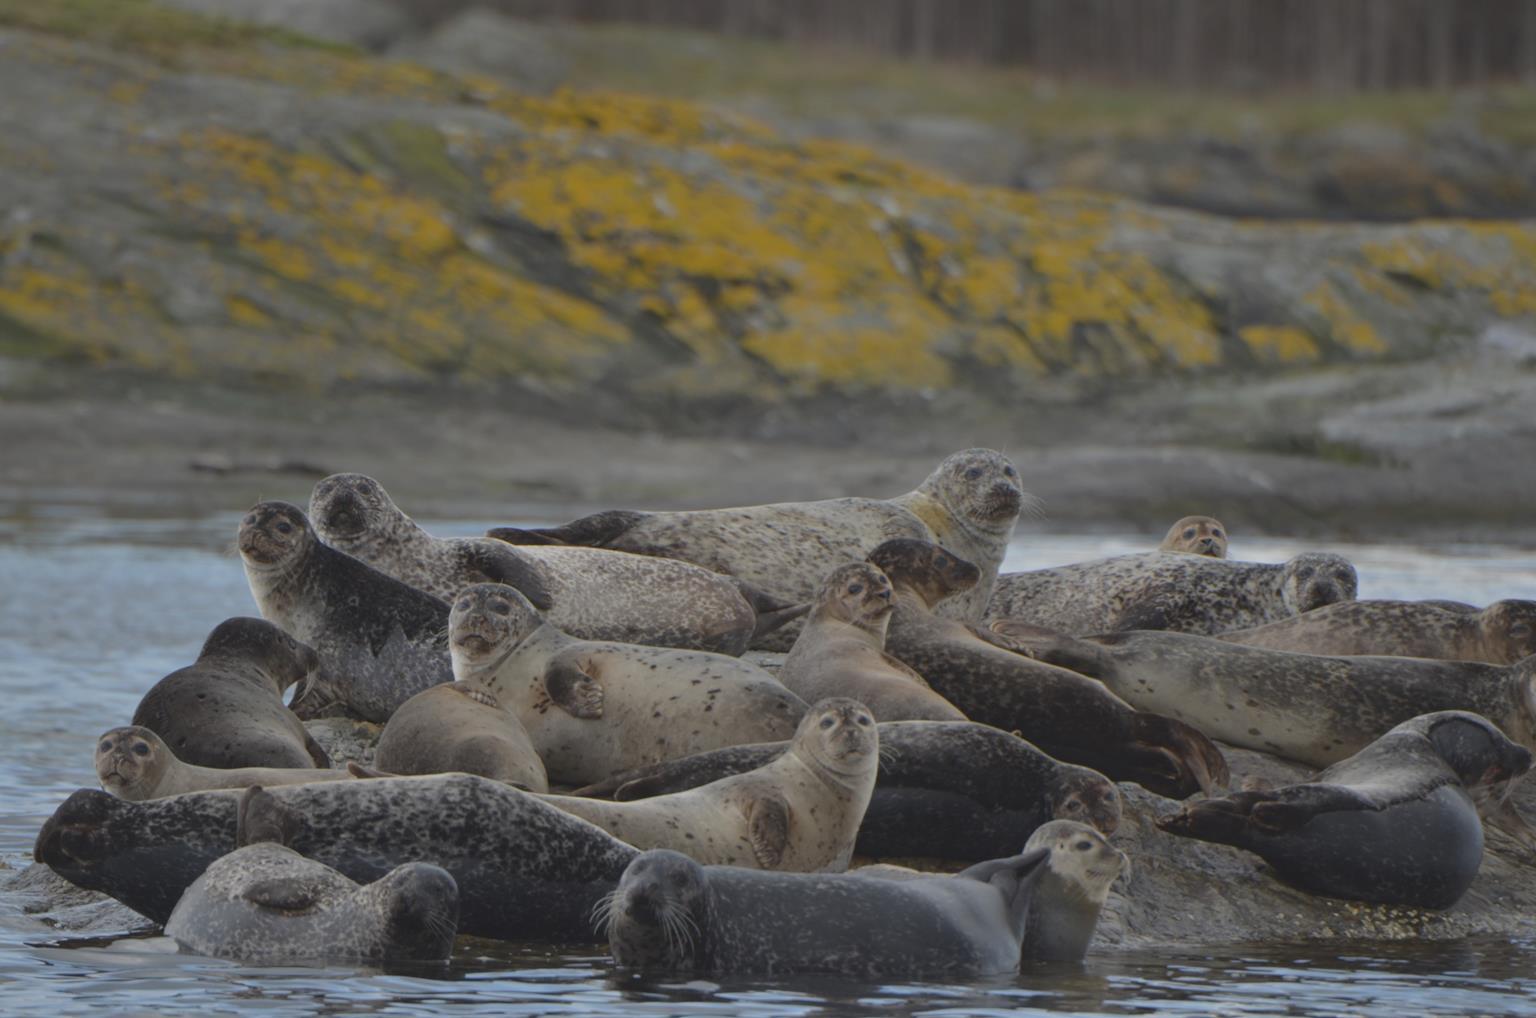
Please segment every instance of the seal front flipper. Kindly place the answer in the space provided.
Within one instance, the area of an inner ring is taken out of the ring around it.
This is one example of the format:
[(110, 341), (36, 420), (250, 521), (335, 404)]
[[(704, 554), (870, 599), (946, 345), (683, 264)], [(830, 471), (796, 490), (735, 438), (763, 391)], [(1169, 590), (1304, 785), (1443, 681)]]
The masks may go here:
[(551, 544), (596, 547), (606, 547), (649, 516), (645, 513), (625, 510), (608, 510), (577, 519), (559, 527), (549, 528), (496, 528), (487, 532), (487, 536), (514, 544)]
[(757, 796), (746, 803), (744, 812), (748, 823), (749, 839), (759, 866), (764, 869), (776, 869), (781, 863), (788, 847), (790, 816), (788, 803), (779, 794)]
[(956, 874), (954, 879), (972, 879), (996, 887), (1007, 902), (1011, 924), (1022, 938), (1034, 888), (1048, 868), (1047, 862), (1051, 855), (1051, 849), (1042, 847), (1011, 857), (978, 863)]
[(244, 889), (240, 896), (252, 904), (260, 907), (291, 914), (309, 911), (320, 901), (321, 895), (327, 884), (315, 879), (309, 874), (295, 874), (256, 881)]
[(1092, 642), (1080, 639), (1018, 619), (998, 619), (991, 622), (988, 628), (994, 638), (1009, 641), (1008, 649), (1039, 661), (1068, 669), (1093, 678), (1102, 678), (1111, 667), (1102, 648)]
[(292, 810), (258, 784), (247, 789), (241, 797), (238, 810), (236, 833), (236, 846), (241, 847), (261, 842), (272, 842), (286, 846), (297, 831), (300, 819)]
[(604, 691), (600, 682), (589, 673), (590, 664), (577, 655), (556, 655), (547, 666), (543, 679), (543, 685), (552, 703), (574, 717), (589, 720), (600, 719), (603, 715)]
[(309, 753), (317, 768), (330, 768), (333, 764), (325, 750), (312, 735), (306, 731), (305, 736), (305, 749)]
[(462, 559), (465, 566), (484, 575), (492, 582), (501, 583), (516, 589), (537, 609), (548, 612), (553, 606), (553, 598), (537, 564), (508, 549), (477, 542), (462, 549)]
[(1149, 750), (1167, 755), (1173, 767), (1176, 787), (1183, 791), (1176, 797), (1183, 798), (1198, 790), (1210, 795), (1225, 788), (1230, 780), (1230, 773), (1226, 759), (1212, 741), (1192, 726), (1171, 718), (1146, 712), (1137, 712), (1132, 719), (1132, 736), (1136, 743)]

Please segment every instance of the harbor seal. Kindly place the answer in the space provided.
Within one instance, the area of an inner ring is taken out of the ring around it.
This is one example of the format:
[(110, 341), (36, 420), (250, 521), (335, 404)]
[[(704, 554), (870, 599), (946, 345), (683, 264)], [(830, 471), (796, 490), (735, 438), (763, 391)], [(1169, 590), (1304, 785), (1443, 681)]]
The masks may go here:
[(469, 773), (512, 784), (537, 793), (549, 790), (545, 768), (521, 722), (491, 692), (475, 684), (456, 681), (426, 689), (399, 706), (380, 734), (374, 759), (375, 768), (398, 775), (421, 775), (451, 772)]
[(1042, 849), (1048, 850), (1047, 866), (1036, 885), (1022, 948), (1022, 958), (1027, 961), (1080, 963), (1085, 957), (1110, 887), (1129, 864), (1127, 855), (1110, 845), (1103, 834), (1087, 825), (1069, 820), (1056, 820), (1039, 827), (1024, 845), (1025, 854)]
[(422, 690), (453, 679), (446, 640), (449, 605), (320, 542), (303, 511), (286, 502), (258, 502), (242, 520), (237, 541), (250, 589), (264, 617), (319, 652), (322, 668), (293, 704), (302, 716), (314, 716), (333, 703), (366, 720), (383, 723), (400, 704)]
[(1218, 520), (1208, 516), (1188, 516), (1177, 521), (1168, 531), (1158, 549), (1164, 552), (1178, 552), (1201, 555), (1224, 560), (1227, 556), (1228, 540), (1225, 528)]
[(451, 603), (462, 588), (481, 582), (503, 582), (520, 590), (535, 604), (548, 603), (549, 622), (578, 638), (682, 647), (740, 656), (751, 640), (804, 613), (806, 606), (777, 605), (738, 581), (682, 561), (599, 549), (546, 546), (516, 547), (494, 538), (434, 538), (400, 510), (378, 481), (361, 474), (335, 474), (317, 483), (310, 498), (309, 516), (321, 540), (387, 574)]
[(626, 803), (570, 796), (545, 796), (543, 800), (595, 824), (638, 849), (669, 848), (702, 863), (797, 872), (839, 872), (846, 869), (875, 783), (879, 745), (874, 719), (863, 704), (843, 697), (821, 700), (806, 713), (785, 752), (755, 770), (713, 781), (689, 790)]
[[(743, 580), (781, 602), (795, 604), (811, 601), (830, 570), (846, 562), (859, 560), (885, 539), (904, 536), (932, 540), (979, 566), (982, 576), (974, 589), (945, 607), (957, 617), (980, 618), (1025, 499), (1016, 470), (1003, 454), (987, 449), (970, 449), (950, 455), (912, 492), (889, 499), (847, 498), (710, 510), (653, 513), (613, 510), (578, 519), (561, 527), (529, 530), (501, 529), (496, 536), (519, 543), (550, 543), (592, 546), (682, 559)], [(754, 645), (786, 651), (798, 634), (798, 626), (788, 626)]]
[(574, 639), (546, 622), (519, 592), (503, 584), (481, 584), (465, 589), (453, 605), (451, 621), (452, 664), (458, 681), (473, 682), (490, 691), (523, 724), (553, 783), (576, 785), (599, 781), (616, 772), (720, 746), (790, 738), (807, 708), (805, 703), (761, 669), (737, 658), (703, 652)]
[[(459, 890), (452, 876), (438, 866), (419, 862), (398, 866), (371, 883), (361, 886), (330, 867), (306, 858), (275, 840), (251, 840), (249, 814), (260, 809), (283, 809), (257, 786), (249, 789), (240, 804), (239, 848), (213, 862), (186, 890), (165, 924), (165, 932), (185, 950), (249, 964), (270, 965), (341, 962), (447, 961), (452, 951), (459, 910)], [(265, 836), (274, 822), (258, 820)]]
[(1536, 652), (1536, 600), (1500, 600), (1479, 611), (1465, 612), (1416, 601), (1365, 600), (1340, 602), (1268, 625), (1219, 634), (1221, 640), (1255, 647), (1319, 655), (1385, 655), (1512, 664)]
[(884, 651), (887, 627), (894, 607), (890, 580), (876, 567), (868, 563), (853, 563), (835, 568), (823, 583), (811, 613), (777, 675), (779, 681), (809, 703), (830, 696), (849, 696), (866, 705), (879, 721), (918, 720), (965, 721), (963, 713), (928, 687), (926, 680)]
[(1401, 722), (1437, 710), (1467, 710), (1488, 718), (1519, 744), (1536, 750), (1536, 656), (1509, 666), (1415, 658), (1356, 656), (1319, 656), (1255, 648), (1190, 634), (1139, 630), (1078, 639), (1017, 623), (993, 623), (1040, 659), (1093, 677), (1137, 707), (1177, 718), (1224, 742), (1324, 768), (1357, 752)]
[(95, 756), (96, 773), (103, 790), (131, 802), (159, 798), (200, 790), (340, 780), (350, 777), (346, 771), (334, 769), (253, 767), (211, 768), (189, 764), (179, 760), (159, 736), (142, 726), (124, 726), (108, 730), (98, 739)]
[(891, 580), (896, 604), (887, 639), (887, 651), (922, 675), (933, 689), (975, 721), (1014, 731), (1056, 758), (1096, 769), (1115, 779), (1135, 781), (1160, 794), (1182, 798), (1198, 790), (1208, 791), (1228, 781), (1228, 767), (1219, 750), (1202, 734), (1181, 721), (1140, 710), (1089, 678), (1001, 647), (967, 624), (937, 616), (934, 606), (974, 580), (976, 570), (930, 542), (900, 539), (882, 544), (869, 557)]
[(898, 881), (847, 874), (790, 874), (699, 864), (679, 853), (661, 850), (646, 851), (632, 862), (597, 918), (606, 924), (610, 951), (618, 967), (656, 973), (739, 974), (831, 973), (867, 979), (888, 978), (976, 977), (1017, 971), (1036, 883), (1045, 867), (1048, 851), (1041, 849), (1022, 855), (979, 863), (957, 875)]
[(1010, 618), (1075, 635), (1134, 629), (1162, 629), (1207, 635), (1266, 624), (1357, 596), (1357, 578), (1354, 568), (1342, 557), (1329, 553), (1303, 553), (1282, 564), (1244, 562), (1162, 551), (1122, 556), (1047, 569), (1001, 575), (985, 614), (987, 620)]
[(1386, 904), (1441, 909), (1455, 904), (1471, 884), (1482, 861), (1484, 837), (1479, 813), (1500, 802), (1510, 782), (1531, 769), (1531, 752), (1511, 741), (1485, 718), (1463, 711), (1437, 711), (1398, 724), (1357, 753), (1327, 768), (1311, 782), (1187, 804), (1179, 814), (1158, 818), (1158, 827), (1175, 834), (1239, 847), (1262, 856), (1285, 881), (1312, 893)]
[[(1057, 761), (1015, 735), (990, 726), (966, 722), (911, 722), (878, 723), (880, 759), (874, 790), (858, 831), (855, 854), (875, 858), (930, 858), (969, 861), (1003, 857), (1025, 842), (1038, 827), (1054, 819), (1081, 821), (1108, 835), (1116, 831), (1122, 816), (1122, 801), (1116, 785), (1097, 771)], [(626, 773), (575, 794), (606, 795), (624, 801), (677, 792), (762, 766), (785, 752), (787, 742), (722, 748)]]
[(195, 663), (162, 678), (142, 696), (131, 721), (158, 734), (181, 762), (207, 768), (269, 767), (274, 768), (330, 767), (330, 759), (282, 700), (285, 690), (297, 683), (311, 681), (319, 665), (319, 655), (268, 621), (250, 618), (232, 618), (220, 623), (207, 637)]
[[(266, 789), (290, 809), (294, 823), (285, 837), (288, 846), (360, 883), (372, 882), (402, 863), (430, 862), (450, 872), (461, 890), (460, 933), (494, 938), (569, 943), (591, 939), (591, 909), (613, 886), (637, 851), (593, 826), (508, 785), (468, 774), (303, 784)], [(99, 791), (82, 789), (66, 799), (40, 829), (33, 857), (78, 886), (103, 892), (155, 922), (164, 924), (185, 890), (214, 861), (235, 849), (239, 792), (227, 790), (197, 792), (142, 802), (129, 802)]]

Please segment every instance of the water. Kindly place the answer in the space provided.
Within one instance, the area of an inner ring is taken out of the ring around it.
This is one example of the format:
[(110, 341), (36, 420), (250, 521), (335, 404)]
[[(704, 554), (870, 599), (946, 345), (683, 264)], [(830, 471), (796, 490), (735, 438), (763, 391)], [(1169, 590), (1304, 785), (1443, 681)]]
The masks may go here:
[[(202, 1012), (274, 1016), (324, 1013), (582, 1015), (947, 1015), (1048, 1013), (1218, 1015), (1536, 1015), (1536, 943), (1481, 939), (1447, 944), (1251, 945), (1091, 955), (1083, 968), (961, 985), (877, 985), (822, 978), (641, 983), (613, 972), (600, 948), (583, 944), (564, 949), (463, 939), (448, 969), (392, 973), (342, 968), (256, 969), (178, 954), (172, 943), (139, 923), (85, 937), (61, 934), (0, 893), (0, 1014), (160, 1014)], [(5, 721), (0, 749), (0, 863), (20, 868), (42, 821), (69, 792), (93, 784), (92, 747), (97, 733), (128, 720), (142, 692), (160, 676), (192, 660), (207, 631), (230, 615), (255, 614), (231, 540), (237, 515), (187, 521), (105, 519), (62, 512), (0, 522), (0, 693)], [(1536, 597), (1536, 552), (1487, 546), (1442, 548), (1333, 545), (1360, 568), (1362, 597), (1442, 597), (1482, 603), (1502, 597)], [(1024, 536), (1016, 543), (1004, 568), (1033, 568), (1152, 547), (1155, 537)], [(1232, 550), (1241, 558), (1277, 561), (1302, 549), (1292, 541), (1243, 539)], [(427, 524), (436, 534), (478, 533), (483, 523), (455, 520)]]

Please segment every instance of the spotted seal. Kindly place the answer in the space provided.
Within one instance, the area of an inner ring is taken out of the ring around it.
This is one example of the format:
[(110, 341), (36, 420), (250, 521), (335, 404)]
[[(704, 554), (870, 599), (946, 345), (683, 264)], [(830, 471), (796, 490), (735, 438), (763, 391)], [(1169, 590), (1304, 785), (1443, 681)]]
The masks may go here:
[(1356, 753), (1326, 769), (1311, 782), (1187, 804), (1181, 812), (1156, 821), (1161, 829), (1187, 837), (1237, 846), (1262, 856), (1283, 880), (1312, 893), (1387, 904), (1439, 909), (1453, 905), (1470, 886), (1481, 864), (1484, 840), (1480, 813), (1501, 801), (1510, 782), (1531, 769), (1531, 752), (1513, 743), (1485, 718), (1463, 711), (1438, 711), (1403, 721)]
[[(970, 861), (997, 858), (1016, 850), (1037, 828), (1055, 818), (1086, 822), (1107, 835), (1118, 829), (1123, 807), (1117, 786), (1097, 771), (1057, 761), (1015, 735), (990, 726), (965, 722), (911, 722), (878, 723), (880, 759), (875, 787), (858, 832), (855, 854), (875, 858), (932, 858)], [(576, 794), (609, 795), (624, 801), (681, 791), (765, 765), (786, 750), (787, 742), (723, 748), (625, 773)]]
[(922, 675), (933, 689), (974, 720), (1016, 732), (1051, 755), (1101, 771), (1116, 780), (1132, 780), (1160, 793), (1182, 798), (1198, 790), (1208, 791), (1228, 781), (1228, 767), (1219, 750), (1202, 734), (1181, 721), (1137, 709), (1099, 683), (1071, 671), (1031, 659), (995, 643), (996, 637), (934, 612), (934, 606), (975, 580), (975, 568), (930, 542), (899, 539), (881, 544), (869, 558), (892, 580), (896, 604), (887, 639), (887, 651)]
[(546, 796), (543, 800), (594, 823), (639, 849), (670, 848), (703, 863), (797, 872), (838, 872), (846, 869), (873, 788), (878, 764), (878, 737), (873, 718), (865, 706), (847, 698), (829, 698), (816, 703), (804, 717), (785, 751), (757, 769), (713, 781), (689, 790), (634, 801), (616, 802), (570, 796)]
[(266, 840), (277, 821), (250, 818), (254, 812), (285, 808), (258, 786), (249, 789), (241, 801), (237, 838), (240, 847), (213, 862), (188, 886), (165, 924), (165, 932), (185, 950), (249, 964), (272, 965), (331, 962), (447, 961), (452, 950), (459, 912), (459, 891), (452, 875), (437, 866), (420, 862), (399, 865), (372, 883), (360, 885), (330, 867), (302, 856), (278, 841)]
[(121, 798), (132, 801), (160, 798), (200, 790), (300, 783), (347, 779), (348, 772), (336, 769), (251, 767), (211, 768), (188, 764), (178, 759), (161, 738), (148, 728), (137, 726), (124, 726), (108, 730), (98, 739), (95, 755), (96, 774), (103, 789)]
[(1364, 600), (1339, 602), (1268, 625), (1218, 634), (1220, 639), (1249, 646), (1320, 655), (1387, 655), (1484, 662), (1508, 665), (1536, 653), (1536, 600), (1500, 600), (1479, 611), (1462, 612), (1419, 601)]
[(421, 775), (451, 772), (470, 773), (513, 784), (534, 792), (548, 791), (548, 781), (544, 765), (517, 716), (502, 706), (494, 694), (476, 684), (456, 681), (426, 689), (399, 706), (380, 734), (374, 759), (377, 769), (399, 775)]
[(1134, 631), (1077, 639), (1019, 623), (993, 623), (1039, 659), (1091, 676), (1137, 707), (1175, 717), (1220, 740), (1319, 767), (1329, 766), (1359, 751), (1399, 723), (1427, 712), (1467, 709), (1488, 718), (1519, 744), (1536, 750), (1536, 656), (1509, 666), (1418, 658), (1308, 655), (1244, 646), (1209, 637), (1159, 631)]
[(1357, 579), (1354, 568), (1342, 557), (1329, 553), (1303, 553), (1282, 564), (1245, 562), (1162, 551), (1121, 556), (1048, 569), (1001, 575), (985, 613), (986, 620), (1011, 618), (1075, 635), (1134, 629), (1158, 629), (1209, 634), (1266, 624), (1357, 596)]
[[(556, 528), (496, 531), (499, 537), (520, 543), (545, 542), (599, 547), (682, 559), (741, 579), (785, 604), (812, 601), (828, 571), (846, 562), (859, 560), (883, 540), (905, 536), (935, 541), (981, 568), (982, 576), (975, 589), (945, 607), (957, 617), (979, 618), (1003, 559), (1014, 526), (1025, 500), (1016, 470), (1003, 454), (987, 449), (969, 449), (947, 456), (916, 490), (890, 499), (849, 498), (684, 512), (640, 512), (613, 510), (585, 517)], [(798, 626), (788, 626), (755, 645), (786, 651), (798, 634)]]
[(704, 652), (574, 639), (546, 622), (519, 592), (502, 584), (482, 584), (466, 588), (453, 605), (451, 620), (452, 661), (457, 679), (487, 688), (523, 725), (545, 765), (550, 782), (575, 785), (599, 781), (619, 771), (720, 746), (790, 738), (807, 708), (805, 703), (760, 668), (736, 658)]
[(1228, 541), (1226, 529), (1217, 519), (1207, 516), (1186, 516), (1172, 525), (1159, 546), (1158, 551), (1195, 554), (1220, 559), (1227, 558)]
[(739, 656), (753, 639), (804, 613), (806, 606), (779, 605), (733, 579), (682, 561), (599, 549), (546, 546), (517, 547), (491, 538), (434, 538), (401, 511), (380, 484), (364, 474), (335, 474), (317, 483), (310, 498), (309, 517), (323, 542), (450, 603), (462, 588), (481, 582), (502, 582), (521, 590), (533, 603), (549, 602), (549, 622), (578, 638), (682, 647)]
[(849, 696), (865, 704), (879, 721), (918, 720), (966, 720), (962, 712), (929, 688), (927, 682), (910, 668), (884, 652), (886, 630), (894, 607), (890, 582), (878, 568), (868, 563), (851, 563), (834, 569), (823, 583), (811, 614), (775, 677), (808, 703), (829, 696)]
[(264, 617), (318, 652), (323, 669), (293, 704), (304, 715), (313, 716), (334, 702), (367, 721), (384, 722), (398, 705), (424, 689), (453, 678), (447, 651), (448, 604), (321, 542), (301, 509), (283, 501), (260, 502), (243, 517), (237, 539), (250, 589)]
[(211, 768), (269, 767), (274, 768), (329, 767), (330, 759), (282, 700), (284, 692), (296, 683), (312, 681), (321, 660), (315, 652), (269, 622), (251, 618), (232, 618), (218, 624), (206, 639), (194, 664), (177, 670), (157, 681), (141, 698), (131, 722), (158, 734), (181, 762)]
[[(296, 851), (360, 883), (372, 882), (404, 862), (431, 862), (452, 874), (461, 892), (460, 933), (479, 936), (570, 943), (591, 938), (591, 909), (614, 885), (636, 851), (592, 825), (505, 784), (466, 774), (290, 785), (266, 790), (290, 809), (294, 820), (285, 842)], [(157, 923), (165, 923), (183, 892), (214, 861), (235, 849), (239, 792), (226, 790), (198, 792), (142, 802), (129, 802), (95, 790), (79, 790), (64, 801), (42, 827), (33, 850), (34, 858), (76, 885), (107, 894)]]

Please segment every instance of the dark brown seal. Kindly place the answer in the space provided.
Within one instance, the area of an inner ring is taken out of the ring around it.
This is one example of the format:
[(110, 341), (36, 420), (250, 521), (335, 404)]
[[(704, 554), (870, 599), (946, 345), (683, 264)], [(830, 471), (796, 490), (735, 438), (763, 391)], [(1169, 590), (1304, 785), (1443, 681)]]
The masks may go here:
[(968, 625), (936, 615), (932, 607), (974, 578), (974, 569), (930, 542), (903, 539), (882, 544), (869, 557), (892, 580), (897, 605), (887, 638), (887, 651), (923, 675), (930, 686), (974, 720), (1016, 732), (1055, 757), (1097, 769), (1117, 780), (1133, 780), (1158, 793), (1182, 798), (1198, 790), (1209, 791), (1229, 779), (1223, 755), (1204, 735), (1182, 722), (1136, 709), (1100, 684), (1066, 669), (1035, 661), (998, 645)]
[(1339, 602), (1269, 625), (1219, 634), (1219, 639), (1255, 647), (1320, 655), (1385, 655), (1512, 664), (1536, 652), (1536, 602), (1524, 600), (1500, 600), (1479, 611), (1463, 612), (1419, 601), (1365, 600)]

